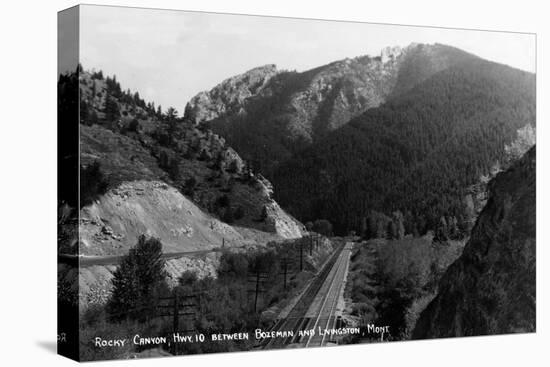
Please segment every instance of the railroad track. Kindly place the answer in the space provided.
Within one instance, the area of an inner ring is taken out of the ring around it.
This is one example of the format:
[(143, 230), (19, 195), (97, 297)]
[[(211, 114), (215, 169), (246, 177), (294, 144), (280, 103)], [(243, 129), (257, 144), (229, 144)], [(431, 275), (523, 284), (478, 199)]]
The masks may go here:
[(327, 336), (327, 333), (321, 333), (321, 331), (333, 329), (339, 326), (339, 320), (336, 314), (338, 303), (343, 290), (344, 280), (348, 270), (350, 252), (351, 248), (351, 244), (346, 244), (331, 272), (328, 280), (328, 288), (320, 299), (321, 303), (315, 312), (315, 316), (309, 318), (309, 322), (306, 326), (306, 330), (310, 329), (315, 330), (315, 334), (310, 334), (303, 338), (300, 342), (303, 347), (307, 347), (322, 346), (333, 340), (333, 335)]
[(349, 243), (340, 245), (314, 280), (309, 286), (289, 313), (287, 317), (276, 322), (270, 331), (293, 331), (294, 335), (284, 338), (275, 338), (263, 341), (260, 346), (265, 349), (272, 349), (283, 348), (288, 345), (298, 343), (306, 347), (326, 344), (330, 339), (320, 335), (308, 336), (300, 336), (298, 331), (322, 328), (333, 328), (337, 323), (336, 310), (348, 264), (351, 245)]

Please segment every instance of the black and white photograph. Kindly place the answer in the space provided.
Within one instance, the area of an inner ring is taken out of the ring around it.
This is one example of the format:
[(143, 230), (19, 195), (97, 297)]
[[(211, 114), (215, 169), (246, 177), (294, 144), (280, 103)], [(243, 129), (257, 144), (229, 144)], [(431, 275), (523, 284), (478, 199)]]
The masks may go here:
[(58, 147), (58, 314), (60, 354), (84, 361), (389, 342), (410, 340), (536, 332), (536, 35), (532, 34), (133, 8), (82, 5), (59, 12)]
[(548, 119), (550, 27), (542, 2), (401, 0), (357, 2), (219, 0), (98, 0), (87, 5), (69, 0), (36, 1), (3, 3), (0, 23), (2, 38), (2, 233), (0, 365), (62, 367), (84, 362), (107, 366), (304, 367), (397, 367), (547, 366), (550, 336), (548, 227), (545, 216), (550, 202)]

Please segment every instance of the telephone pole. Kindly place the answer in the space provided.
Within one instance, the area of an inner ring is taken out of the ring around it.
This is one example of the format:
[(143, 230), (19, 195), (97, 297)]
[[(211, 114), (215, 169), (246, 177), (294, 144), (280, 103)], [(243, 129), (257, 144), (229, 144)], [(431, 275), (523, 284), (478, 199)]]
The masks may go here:
[(248, 280), (249, 284), (253, 284), (254, 289), (247, 290), (250, 293), (254, 292), (254, 312), (257, 312), (259, 294), (265, 292), (264, 286), (268, 279), (268, 275), (257, 270), (257, 271), (251, 273)]
[(284, 290), (288, 289), (287, 288), (288, 281), (287, 281), (289, 273), (289, 268), (292, 264), (291, 260), (286, 254), (281, 260), (281, 271), (279, 274), (283, 276), (283, 282)]

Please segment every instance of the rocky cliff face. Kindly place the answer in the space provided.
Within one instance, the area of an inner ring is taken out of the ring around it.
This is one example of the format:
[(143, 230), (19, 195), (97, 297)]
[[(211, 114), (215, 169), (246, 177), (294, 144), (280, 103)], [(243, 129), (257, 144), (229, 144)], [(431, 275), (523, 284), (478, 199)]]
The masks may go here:
[(256, 168), (269, 175), (272, 168), (309, 144), (346, 124), (352, 119), (371, 108), (380, 106), (391, 96), (405, 92), (439, 71), (472, 56), (464, 52), (447, 46), (413, 44), (405, 48), (392, 47), (384, 48), (379, 56), (364, 56), (338, 61), (303, 72), (276, 71), (273, 65), (256, 69), (229, 79), (207, 92), (202, 92), (189, 101), (184, 118), (195, 123), (206, 122), (211, 129), (221, 135), (248, 161), (256, 161)]
[(244, 106), (245, 100), (260, 93), (270, 79), (278, 73), (275, 65), (271, 64), (252, 69), (242, 74), (227, 79), (208, 92), (201, 92), (191, 99), (187, 104), (185, 110), (185, 114), (186, 118), (196, 124), (205, 121), (209, 121), (219, 117), (225, 114), (239, 114), (244, 112)]
[(459, 259), (450, 266), (440, 283), (438, 295), (423, 312), (414, 330), (413, 339), (444, 337), (529, 332), (535, 331), (536, 323), (536, 246), (536, 151), (534, 146), (522, 158), (506, 171), (498, 174), (489, 184), (489, 199), (478, 219), (463, 253)]
[(289, 136), (301, 137), (310, 142), (317, 137), (338, 128), (346, 123), (352, 118), (370, 108), (375, 107), (383, 103), (395, 85), (398, 66), (403, 52), (399, 49), (383, 58), (379, 57), (372, 58), (367, 56), (339, 61), (317, 69), (311, 73), (311, 78), (306, 88), (297, 92), (291, 96), (289, 106), (292, 113), (288, 124)]
[[(289, 119), (286, 133), (291, 137), (302, 137), (310, 141), (315, 134), (337, 128), (350, 119), (368, 108), (376, 106), (383, 102), (394, 86), (397, 76), (397, 66), (404, 51), (399, 48), (383, 50), (383, 56), (372, 58), (367, 56), (342, 60), (301, 73), (278, 72), (274, 64), (253, 69), (224, 81), (210, 91), (198, 93), (186, 106), (185, 118), (196, 123), (212, 121), (218, 119), (225, 120), (245, 115), (251, 112), (258, 101), (291, 92), (285, 102)], [(284, 74), (277, 78), (278, 73)]]
[(486, 174), (482, 175), (477, 183), (467, 188), (467, 194), (463, 200), (467, 209), (467, 215), (472, 226), (483, 208), (485, 207), (488, 197), (488, 183), (499, 173), (507, 169), (517, 161), (536, 144), (536, 129), (534, 125), (530, 123), (517, 130), (517, 134), (515, 139), (511, 143), (504, 146), (505, 154), (502, 162), (497, 161)]

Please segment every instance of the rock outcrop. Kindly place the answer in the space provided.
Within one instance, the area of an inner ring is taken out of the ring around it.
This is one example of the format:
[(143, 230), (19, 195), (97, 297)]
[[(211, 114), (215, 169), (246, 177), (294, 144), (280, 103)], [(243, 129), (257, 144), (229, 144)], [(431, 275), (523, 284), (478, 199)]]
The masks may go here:
[(271, 64), (252, 69), (242, 74), (227, 79), (208, 92), (204, 91), (199, 93), (188, 102), (185, 109), (185, 115), (188, 120), (196, 124), (214, 119), (228, 113), (233, 113), (238, 114), (243, 112), (244, 104), (246, 99), (258, 94), (272, 77), (278, 73), (275, 65)]
[(363, 56), (338, 61), (303, 72), (276, 71), (274, 66), (262, 67), (226, 80), (208, 92), (201, 92), (188, 103), (185, 116), (188, 121), (207, 123), (212, 130), (225, 138), (228, 142), (246, 161), (256, 161), (256, 168), (269, 176), (272, 169), (309, 144), (325, 136), (371, 108), (380, 106), (391, 96), (405, 92), (435, 73), (472, 55), (448, 46), (413, 44), (405, 48), (387, 47), (377, 56)]
[(373, 58), (366, 56), (342, 60), (308, 72), (311, 77), (306, 88), (298, 91), (290, 97), (289, 106), (292, 112), (288, 124), (289, 136), (302, 138), (310, 142), (317, 137), (338, 128), (367, 109), (378, 106), (383, 103), (394, 87), (397, 75), (398, 66), (401, 59), (401, 52), (384, 60), (380, 57)]
[[(151, 231), (170, 249), (172, 244), (179, 243), (179, 251), (205, 246), (209, 243), (221, 243), (221, 237), (215, 236), (203, 244), (195, 238), (191, 244), (169, 235), (161, 227), (170, 225), (181, 226), (168, 217), (171, 208), (161, 206), (157, 208), (147, 200), (164, 203), (189, 201), (184, 206), (194, 205), (206, 216), (237, 231), (244, 227), (267, 232), (263, 237), (270, 240), (301, 237), (303, 225), (287, 215), (278, 205), (272, 203), (272, 190), (266, 194), (266, 187), (272, 185), (250, 169), (250, 165), (221, 137), (203, 126), (196, 126), (204, 117), (221, 111), (237, 113), (247, 98), (258, 94), (277, 71), (274, 65), (265, 65), (223, 82), (209, 95), (210, 104), (189, 103), (195, 117), (184, 120), (163, 114), (151, 104), (140, 99), (137, 93), (123, 92), (115, 78), (104, 77), (101, 73), (82, 71), (79, 75), (82, 117), (80, 128), (81, 151), (80, 160), (81, 170), (97, 163), (108, 189), (104, 196), (98, 195), (96, 202), (81, 203), (84, 218), (91, 211), (104, 211), (113, 206), (109, 203), (116, 199), (119, 192), (141, 193), (123, 199), (133, 201), (132, 205), (144, 206), (141, 219), (133, 223), (132, 235), (121, 233), (125, 240), (118, 238), (114, 242), (100, 246), (86, 237), (82, 243), (84, 250), (104, 254), (119, 254), (134, 245), (139, 231)], [(129, 213), (109, 211), (102, 217), (111, 222), (111, 214), (123, 221)], [(100, 231), (105, 241), (112, 239), (111, 230), (117, 233), (115, 226), (106, 227)], [(162, 181), (169, 189), (163, 191), (146, 186), (158, 185)], [(74, 248), (74, 240), (65, 240), (62, 245), (68, 249)], [(265, 218), (260, 216), (268, 204), (274, 207)], [(248, 240), (238, 236), (229, 236), (241, 242)], [(117, 201), (117, 209), (123, 210), (123, 205)], [(94, 243), (89, 247), (84, 246), (85, 242)], [(188, 217), (187, 222), (191, 223), (195, 220)], [(130, 228), (127, 223), (121, 227)]]
[[(60, 200), (58, 210), (59, 237), (58, 246), (60, 258), (58, 273), (60, 283), (72, 288), (70, 294), (79, 291), (81, 305), (102, 303), (108, 298), (112, 276), (121, 257), (136, 245), (139, 236), (144, 235), (160, 239), (166, 259), (166, 269), (172, 286), (183, 271), (193, 271), (199, 276), (215, 276), (218, 256), (213, 250), (235, 247), (244, 248), (262, 246), (269, 242), (301, 237), (305, 231), (303, 225), (286, 213), (272, 198), (272, 188), (269, 182), (251, 170), (247, 162), (218, 135), (203, 126), (178, 118), (176, 110), (169, 108), (165, 112), (140, 98), (138, 94), (123, 89), (114, 77), (104, 77), (101, 72), (87, 72), (79, 68), (78, 77), (66, 78), (71, 89), (80, 89), (79, 161), (80, 169), (80, 199), (69, 202)], [(225, 82), (222, 87), (231, 90), (231, 98), (212, 99), (223, 104), (223, 111), (235, 111), (246, 98), (256, 94), (276, 71), (275, 66), (266, 66)], [(218, 112), (210, 109), (197, 109), (197, 118)], [(73, 266), (78, 258), (84, 259), (78, 269)], [(78, 276), (80, 287), (74, 282)]]
[[(180, 142), (182, 150), (194, 153), (181, 158), (178, 163), (179, 177), (173, 177), (160, 167), (158, 160), (148, 150), (150, 143), (144, 134), (140, 141), (99, 126), (81, 126), (81, 164), (85, 167), (98, 161), (109, 183), (109, 190), (94, 202), (81, 208), (81, 217), (87, 220), (86, 225), (93, 222), (93, 218), (100, 217), (105, 218), (107, 227), (93, 225), (90, 229), (94, 234), (86, 235), (81, 241), (81, 250), (88, 254), (121, 254), (135, 244), (138, 236), (147, 232), (161, 239), (167, 251), (184, 251), (221, 245), (223, 236), (227, 242), (248, 242), (236, 233), (240, 227), (247, 227), (266, 232), (268, 240), (276, 240), (271, 235), (278, 236), (282, 239), (302, 237), (303, 225), (286, 213), (280, 206), (273, 202), (271, 183), (260, 175), (255, 175), (246, 170), (246, 164), (234, 150), (226, 145), (224, 140), (212, 132), (190, 128)], [(194, 236), (170, 235), (174, 231), (180, 232), (181, 228), (196, 225), (205, 231), (195, 229)], [(209, 230), (209, 222), (216, 228), (226, 227), (226, 235)], [(262, 217), (265, 206), (273, 207), (266, 216)], [(117, 234), (121, 238), (113, 238), (110, 233), (111, 229)], [(188, 216), (188, 210), (195, 214)]]
[(536, 127), (532, 124), (528, 124), (523, 127), (517, 130), (517, 136), (515, 140), (510, 144), (505, 146), (505, 149), (507, 157), (506, 162), (503, 162), (506, 166), (514, 162), (519, 159), (530, 149), (536, 144)]
[(138, 237), (143, 234), (160, 239), (164, 253), (201, 250), (222, 246), (223, 241), (227, 246), (241, 245), (244, 239), (233, 227), (209, 215), (174, 188), (160, 181), (134, 181), (121, 184), (100, 197), (92, 204), (83, 208), (80, 215), (80, 255), (119, 255), (124, 254), (137, 243)]
[(536, 151), (534, 146), (522, 158), (506, 171), (500, 173), (489, 183), (489, 199), (478, 219), (463, 253), (459, 259), (450, 266), (440, 282), (438, 295), (422, 313), (416, 325), (413, 335), (414, 339), (510, 333), (535, 332), (536, 325)]
[(505, 154), (502, 162), (497, 161), (485, 175), (482, 175), (477, 183), (467, 188), (467, 194), (464, 199), (465, 205), (467, 209), (467, 216), (472, 226), (480, 213), (487, 203), (488, 193), (488, 183), (500, 172), (507, 169), (517, 161), (530, 149), (536, 144), (536, 128), (530, 123), (517, 130), (516, 138), (510, 144), (506, 144), (504, 148)]
[(285, 113), (290, 113), (286, 134), (293, 138), (302, 137), (310, 141), (315, 134), (337, 128), (367, 108), (378, 106), (391, 91), (397, 78), (397, 66), (402, 54), (401, 48), (396, 48), (391, 51), (383, 51), (383, 57), (372, 57), (366, 56), (343, 60), (301, 73), (278, 72), (274, 64), (256, 68), (226, 80), (207, 92), (200, 92), (188, 102), (185, 113), (185, 118), (195, 123), (229, 119), (248, 114), (255, 110), (255, 105), (275, 96), (285, 98)]

